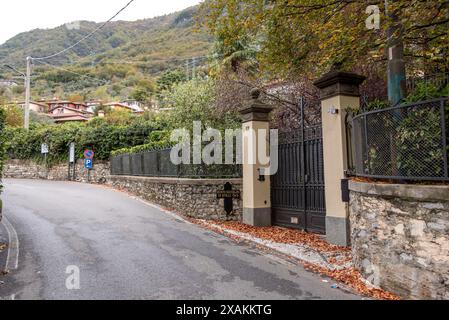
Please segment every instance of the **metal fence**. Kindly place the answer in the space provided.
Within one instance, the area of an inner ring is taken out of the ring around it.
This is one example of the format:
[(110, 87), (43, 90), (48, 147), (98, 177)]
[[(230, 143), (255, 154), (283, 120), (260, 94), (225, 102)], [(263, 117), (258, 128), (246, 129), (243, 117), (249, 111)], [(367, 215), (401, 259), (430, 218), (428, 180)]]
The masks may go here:
[(449, 98), (442, 98), (433, 100), (363, 113), (353, 118), (351, 132), (347, 133), (351, 142), (349, 158), (350, 162), (350, 173), (362, 177), (397, 180), (449, 181), (448, 168), (449, 114)]
[(125, 154), (117, 156), (111, 158), (111, 175), (117, 175), (136, 176), (159, 177), (201, 178), (238, 178), (242, 177), (242, 165), (207, 165), (203, 164), (199, 165), (174, 165), (170, 159), (171, 149), (164, 149), (131, 154)]

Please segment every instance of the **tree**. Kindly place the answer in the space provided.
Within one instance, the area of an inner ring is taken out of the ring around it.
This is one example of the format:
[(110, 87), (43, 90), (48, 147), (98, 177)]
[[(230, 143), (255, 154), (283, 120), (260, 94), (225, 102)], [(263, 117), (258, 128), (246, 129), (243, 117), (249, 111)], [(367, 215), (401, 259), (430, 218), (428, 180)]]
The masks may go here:
[(132, 123), (135, 117), (132, 113), (131, 111), (117, 109), (119, 110), (113, 110), (108, 113), (107, 113), (105, 118), (108, 123), (110, 124), (119, 125), (127, 125)]
[(135, 88), (134, 88), (131, 94), (131, 98), (136, 100), (140, 102), (146, 102), (150, 100), (151, 96), (151, 92), (146, 89), (146, 88), (141, 87), (137, 87)]
[(5, 118), (5, 124), (10, 127), (13, 127), (18, 128), (23, 127), (24, 122), (24, 118), (23, 111), (18, 106), (14, 105), (9, 105), (3, 107)]
[(169, 90), (175, 85), (179, 83), (183, 82), (187, 80), (187, 77), (184, 71), (177, 69), (175, 70), (170, 70), (165, 72), (161, 75), (157, 81), (157, 84), (158, 92), (161, 92)]
[[(199, 16), (201, 24), (217, 37), (223, 46), (231, 49), (244, 38), (260, 39), (261, 47), (258, 57), (266, 72), (278, 75), (288, 75), (292, 73), (306, 73), (318, 76), (329, 69), (331, 65), (337, 63), (348, 69), (366, 60), (379, 61), (386, 61), (387, 30), (393, 19), (385, 15), (384, 0), (367, 1), (363, 0), (296, 0), (276, 1), (254, 0), (211, 0), (203, 3)], [(445, 0), (424, 1), (406, 0), (388, 1), (389, 12), (397, 12), (402, 25), (406, 60), (415, 62), (408, 65), (410, 74), (416, 71), (442, 70), (447, 67), (449, 60), (448, 49), (449, 3)], [(366, 10), (369, 5), (377, 5), (381, 12), (380, 30), (367, 30), (366, 21), (368, 17)]]
[(172, 129), (177, 129), (181, 128), (192, 129), (194, 121), (201, 121), (204, 128), (229, 129), (233, 129), (240, 126), (240, 117), (236, 111), (217, 112), (216, 103), (217, 98), (216, 93), (216, 82), (210, 79), (193, 79), (193, 80), (175, 85), (171, 91), (166, 93), (164, 97), (168, 107), (172, 109), (169, 116)]

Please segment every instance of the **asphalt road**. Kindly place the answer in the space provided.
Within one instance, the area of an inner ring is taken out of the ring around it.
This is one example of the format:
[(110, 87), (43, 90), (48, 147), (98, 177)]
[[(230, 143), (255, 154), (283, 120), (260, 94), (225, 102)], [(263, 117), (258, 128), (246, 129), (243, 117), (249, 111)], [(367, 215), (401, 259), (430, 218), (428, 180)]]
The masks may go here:
[[(240, 299), (358, 299), (359, 297), (339, 289), (331, 289), (332, 282), (323, 282), (323, 278), (272, 254), (260, 251), (248, 244), (238, 244), (232, 240), (186, 222), (181, 219), (119, 192), (98, 186), (73, 183), (20, 180), (5, 180), (4, 204), (5, 223), (10, 222), (9, 232), (18, 234), (18, 270), (11, 270), (9, 275), (0, 278), (0, 298), (7, 299), (217, 299), (223, 300)], [(76, 287), (76, 268), (79, 268), (79, 289), (67, 290), (67, 279), (70, 288)], [(14, 250), (9, 260), (10, 265), (14, 264)], [(5, 233), (3, 224), (0, 232)]]

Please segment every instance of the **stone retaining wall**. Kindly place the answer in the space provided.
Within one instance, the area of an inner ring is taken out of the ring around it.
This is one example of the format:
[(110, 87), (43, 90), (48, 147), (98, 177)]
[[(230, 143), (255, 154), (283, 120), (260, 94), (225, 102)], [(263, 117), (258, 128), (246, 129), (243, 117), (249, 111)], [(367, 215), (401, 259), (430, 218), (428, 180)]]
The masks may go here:
[[(68, 175), (68, 163), (48, 166), (31, 161), (19, 160), (9, 160), (4, 167), (3, 178), (28, 179), (38, 179), (62, 181), (69, 180)], [(82, 159), (77, 161), (75, 175), (75, 181), (81, 182), (105, 183), (109, 180), (110, 172), (110, 166), (109, 162), (103, 161), (94, 161), (94, 167), (89, 176), (88, 171), (84, 167), (84, 163)]]
[[(88, 181), (87, 171), (84, 167), (83, 160), (77, 162), (75, 181), (107, 184), (117, 189), (128, 192), (151, 202), (194, 218), (220, 220), (241, 220), (242, 212), (242, 200), (234, 200), (234, 212), (228, 216), (224, 210), (224, 199), (217, 199), (217, 190), (223, 190), (226, 182), (232, 183), (235, 190), (242, 190), (242, 179), (230, 179), (226, 180), (216, 179), (187, 179), (116, 176), (110, 176), (110, 162), (94, 162), (94, 168), (90, 174), (90, 180)], [(3, 178), (28, 179), (38, 179), (62, 181), (68, 181), (68, 164), (55, 165), (48, 168), (44, 165), (38, 164), (32, 161), (10, 160), (5, 166)]]
[(224, 199), (217, 199), (217, 190), (224, 190), (224, 186), (228, 181), (232, 184), (234, 189), (242, 191), (242, 179), (236, 179), (221, 180), (201, 179), (156, 178), (147, 177), (111, 176), (109, 182), (114, 188), (128, 192), (148, 201), (159, 205), (165, 208), (182, 213), (190, 217), (202, 219), (225, 220), (241, 220), (242, 212), (242, 200), (234, 200), (234, 212), (228, 216), (224, 210)]
[(377, 286), (392, 292), (406, 299), (449, 299), (449, 186), (426, 186), (379, 184), (351, 182), (350, 214), (352, 235), (352, 245), (355, 264), (367, 280)]

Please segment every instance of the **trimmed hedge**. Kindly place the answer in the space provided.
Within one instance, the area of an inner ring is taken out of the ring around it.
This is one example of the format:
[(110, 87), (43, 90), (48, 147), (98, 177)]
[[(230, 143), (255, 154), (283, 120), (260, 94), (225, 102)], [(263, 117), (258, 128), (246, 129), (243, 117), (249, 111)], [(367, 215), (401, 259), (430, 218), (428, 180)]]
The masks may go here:
[(117, 149), (119, 150), (112, 151), (111, 156), (116, 156), (124, 154), (140, 153), (142, 152), (168, 148), (172, 147), (173, 144), (170, 141), (170, 131), (155, 131), (150, 134), (149, 138), (149, 142), (145, 144), (132, 147)]
[(74, 123), (59, 125), (38, 125), (29, 130), (9, 128), (6, 129), (6, 146), (7, 152), (10, 158), (15, 159), (34, 160), (40, 162), (44, 160), (41, 154), (41, 146), (43, 142), (49, 146), (50, 152), (47, 160), (49, 164), (62, 162), (68, 160), (69, 145), (75, 141), (77, 156), (83, 159), (83, 151), (87, 149), (92, 149), (95, 153), (95, 159), (100, 160), (108, 160), (113, 150), (142, 145), (153, 142), (150, 138), (152, 133), (157, 132), (161, 132), (165, 126), (163, 123), (140, 120), (128, 125), (115, 125), (102, 121), (93, 121), (86, 124)]

